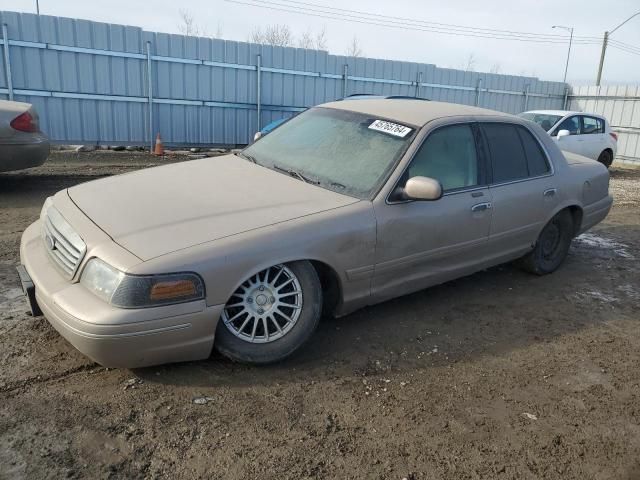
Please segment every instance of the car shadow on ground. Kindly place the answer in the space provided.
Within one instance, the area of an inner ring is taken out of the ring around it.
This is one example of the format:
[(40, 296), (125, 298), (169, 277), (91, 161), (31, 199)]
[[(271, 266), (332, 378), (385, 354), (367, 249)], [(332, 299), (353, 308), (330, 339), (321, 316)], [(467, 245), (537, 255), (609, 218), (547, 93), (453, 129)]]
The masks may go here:
[[(239, 386), (321, 380), (359, 376), (404, 374), (420, 369), (446, 366), (455, 362), (471, 361), (482, 356), (508, 355), (510, 351), (548, 342), (557, 337), (574, 333), (607, 321), (612, 306), (601, 301), (584, 294), (594, 273), (614, 262), (623, 261), (611, 253), (593, 255), (575, 244), (564, 265), (554, 274), (541, 277), (530, 275), (509, 264), (501, 266), (364, 309), (339, 319), (325, 318), (310, 341), (298, 354), (278, 364), (258, 367), (233, 363), (214, 352), (209, 360), (134, 370), (137, 375), (148, 382), (175, 385), (206, 387)], [(614, 288), (615, 280), (604, 276), (598, 283), (601, 289)]]

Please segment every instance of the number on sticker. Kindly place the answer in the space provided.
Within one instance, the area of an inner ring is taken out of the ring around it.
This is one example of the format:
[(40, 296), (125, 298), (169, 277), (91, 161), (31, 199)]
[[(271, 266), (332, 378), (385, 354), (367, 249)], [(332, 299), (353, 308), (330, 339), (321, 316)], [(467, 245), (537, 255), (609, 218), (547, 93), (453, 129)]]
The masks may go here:
[(404, 138), (410, 133), (412, 129), (408, 127), (402, 125), (387, 121), (381, 120), (376, 120), (367, 128), (389, 134), (397, 137)]

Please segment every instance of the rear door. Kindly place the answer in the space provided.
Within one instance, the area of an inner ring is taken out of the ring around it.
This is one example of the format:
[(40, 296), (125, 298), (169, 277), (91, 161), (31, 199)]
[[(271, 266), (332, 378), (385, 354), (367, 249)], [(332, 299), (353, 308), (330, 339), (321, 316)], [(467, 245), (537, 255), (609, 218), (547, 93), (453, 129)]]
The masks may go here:
[(489, 189), (493, 200), (493, 209), (489, 240), (489, 253), (493, 259), (508, 259), (525, 252), (534, 244), (546, 220), (548, 213), (557, 202), (558, 190), (549, 158), (535, 135), (524, 126), (508, 123), (480, 123), (490, 154), (492, 176)]
[(602, 151), (608, 147), (605, 130), (605, 123), (603, 119), (595, 117), (583, 115), (581, 118), (581, 137), (583, 141), (581, 145), (582, 149), (582, 155), (597, 160)]
[[(579, 115), (571, 115), (563, 120), (559, 125), (555, 127), (551, 135), (557, 141), (558, 147), (562, 150), (578, 154), (583, 155), (583, 150), (582, 143), (584, 139), (581, 135), (581, 123)], [(571, 134), (568, 136), (558, 138), (557, 135), (560, 130), (568, 130)]]
[(480, 134), (476, 124), (470, 123), (440, 126), (428, 135), (414, 156), (397, 185), (402, 188), (410, 177), (421, 176), (435, 178), (441, 182), (445, 194), (437, 201), (407, 201), (392, 193), (386, 201), (374, 206), (378, 229), (373, 289), (373, 293), (378, 299), (391, 297), (417, 290), (458, 276), (457, 272), (464, 271), (482, 262), (485, 258), (491, 218), (491, 196), (486, 184), (486, 154), (476, 149)]

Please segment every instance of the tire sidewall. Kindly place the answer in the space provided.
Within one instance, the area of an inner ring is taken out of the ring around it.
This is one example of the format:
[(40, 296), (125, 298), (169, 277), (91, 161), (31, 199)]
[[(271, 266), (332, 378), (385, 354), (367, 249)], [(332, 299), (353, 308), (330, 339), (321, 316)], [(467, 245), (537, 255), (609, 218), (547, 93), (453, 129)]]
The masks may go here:
[(272, 342), (266, 343), (250, 343), (235, 336), (220, 319), (217, 326), (214, 346), (222, 354), (235, 361), (258, 364), (266, 364), (281, 361), (292, 354), (307, 342), (317, 327), (321, 315), (322, 299), (322, 291), (320, 281), (314, 268), (309, 261), (297, 261), (286, 264), (297, 278), (302, 288), (302, 310), (296, 323), (286, 335)]
[[(563, 210), (550, 220), (540, 234), (533, 253), (535, 268), (539, 274), (546, 274), (555, 271), (564, 261), (568, 253), (573, 236), (573, 221), (569, 211)], [(553, 222), (556, 222), (560, 230), (560, 243), (559, 248), (553, 258), (549, 259), (544, 258), (541, 240), (547, 230)]]

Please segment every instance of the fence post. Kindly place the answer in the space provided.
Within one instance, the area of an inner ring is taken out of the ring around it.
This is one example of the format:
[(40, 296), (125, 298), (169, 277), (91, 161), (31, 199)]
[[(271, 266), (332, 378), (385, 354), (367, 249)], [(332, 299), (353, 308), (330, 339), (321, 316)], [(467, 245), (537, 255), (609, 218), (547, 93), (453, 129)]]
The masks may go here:
[(478, 78), (476, 84), (476, 91), (475, 102), (475, 106), (479, 106), (480, 102), (480, 88), (482, 83), (482, 79), (480, 78)]
[(256, 88), (256, 93), (257, 115), (257, 131), (261, 131), (261, 54), (258, 54), (256, 60), (257, 83)]
[(344, 63), (343, 74), (343, 97), (344, 99), (347, 95), (347, 91), (348, 73), (348, 65)]
[(151, 47), (151, 42), (147, 40), (146, 45), (147, 67), (147, 79), (148, 101), (148, 117), (149, 139), (150, 153), (153, 153), (154, 149), (153, 140), (154, 139), (153, 132), (153, 103), (152, 80), (152, 70)]
[(420, 98), (420, 89), (422, 81), (422, 72), (418, 72), (417, 76), (416, 85), (415, 97), (418, 98)]
[(6, 74), (6, 78), (8, 91), (9, 100), (14, 100), (14, 94), (12, 80), (11, 68), (9, 52), (9, 42), (8, 35), (7, 24), (3, 24), (2, 27), (3, 42), (4, 58), (4, 66)]
[(529, 92), (530, 84), (526, 84), (523, 93), (524, 97), (523, 98), (523, 111), (527, 111), (528, 110)]

